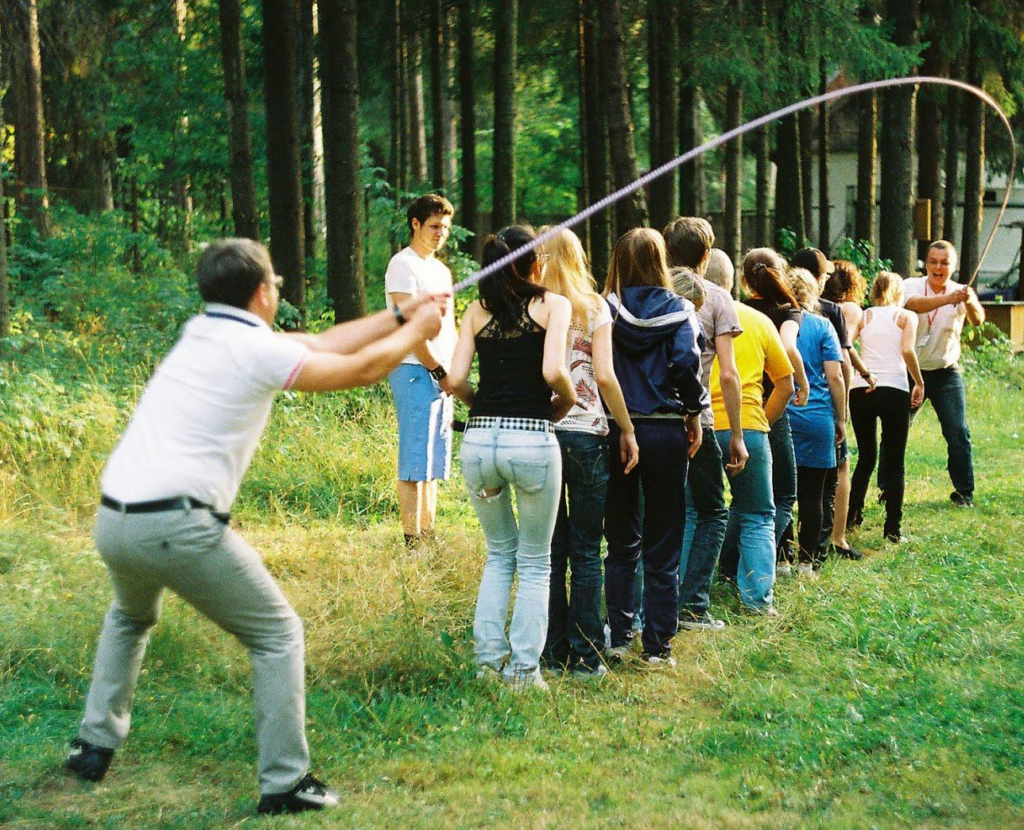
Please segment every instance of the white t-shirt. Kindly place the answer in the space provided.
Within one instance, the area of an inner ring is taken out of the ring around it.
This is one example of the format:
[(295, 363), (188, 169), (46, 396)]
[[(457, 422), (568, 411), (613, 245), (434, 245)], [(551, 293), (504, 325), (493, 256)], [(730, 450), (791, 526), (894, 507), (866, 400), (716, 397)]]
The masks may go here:
[[(966, 318), (966, 307), (962, 302), (955, 305), (944, 305), (931, 311), (918, 314), (917, 351), (921, 370), (934, 370), (952, 367), (958, 363), (961, 353), (961, 336)], [(904, 283), (905, 301), (915, 297), (933, 297), (938, 295), (929, 285), (927, 277), (905, 279)], [(940, 294), (948, 294), (956, 291), (962, 286), (950, 278)]]
[(594, 332), (601, 327), (612, 323), (610, 309), (602, 298), (596, 311), (591, 313), (585, 330), (577, 326), (570, 326), (566, 355), (566, 360), (572, 382), (577, 395), (577, 401), (566, 416), (556, 424), (556, 429), (589, 433), (602, 436), (609, 433), (608, 422), (595, 377), (592, 353), (592, 343)]
[(188, 495), (226, 513), (230, 508), (265, 427), (276, 392), (292, 386), (309, 353), (305, 345), (272, 331), (259, 317), (234, 307), (209, 303), (206, 315), (194, 317), (186, 324), (176, 345), (158, 366), (147, 385), (126, 430), (107, 463), (100, 483), (104, 495), (128, 503)]
[[(423, 258), (410, 247), (406, 247), (391, 258), (385, 276), (385, 287), (387, 307), (392, 308), (391, 293), (416, 294), (450, 292), (453, 286), (451, 271), (435, 257)], [(447, 311), (443, 318), (440, 333), (430, 342), (435, 355), (446, 369), (450, 367), (457, 339), (453, 299), (449, 301)], [(409, 364), (421, 364), (411, 352), (402, 362)]]
[[(712, 367), (717, 355), (715, 338), (724, 334), (740, 335), (743, 330), (740, 324), (732, 296), (726, 290), (715, 284), (702, 279), (702, 283), (705, 289), (705, 301), (697, 313), (705, 338), (705, 344), (701, 356), (702, 373), (701, 381), (710, 394), (710, 382)], [(709, 407), (701, 411), (702, 429), (714, 430), (714, 410)]]

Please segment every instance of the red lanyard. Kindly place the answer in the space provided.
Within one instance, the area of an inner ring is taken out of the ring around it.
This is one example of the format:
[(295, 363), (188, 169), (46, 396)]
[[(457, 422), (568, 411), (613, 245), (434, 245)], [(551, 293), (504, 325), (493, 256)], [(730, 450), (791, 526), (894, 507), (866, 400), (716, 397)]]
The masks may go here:
[[(930, 332), (933, 326), (933, 322), (941, 307), (936, 307), (934, 310), (926, 315), (928, 323), (928, 331)], [(925, 289), (925, 297), (928, 297), (928, 282), (926, 276)], [(945, 290), (942, 294), (946, 294)]]

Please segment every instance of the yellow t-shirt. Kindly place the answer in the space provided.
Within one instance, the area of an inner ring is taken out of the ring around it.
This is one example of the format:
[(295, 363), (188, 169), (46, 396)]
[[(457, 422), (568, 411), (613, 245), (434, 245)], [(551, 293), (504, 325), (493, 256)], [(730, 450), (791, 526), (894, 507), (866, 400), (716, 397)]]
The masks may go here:
[[(774, 383), (793, 373), (794, 368), (785, 350), (779, 334), (771, 320), (760, 312), (742, 303), (735, 303), (743, 333), (733, 339), (735, 357), (741, 384), (741, 421), (743, 429), (768, 433), (769, 427), (763, 406), (763, 376), (765, 372)], [(715, 430), (728, 430), (729, 426), (719, 376), (719, 366), (717, 358), (712, 368), (710, 383)]]

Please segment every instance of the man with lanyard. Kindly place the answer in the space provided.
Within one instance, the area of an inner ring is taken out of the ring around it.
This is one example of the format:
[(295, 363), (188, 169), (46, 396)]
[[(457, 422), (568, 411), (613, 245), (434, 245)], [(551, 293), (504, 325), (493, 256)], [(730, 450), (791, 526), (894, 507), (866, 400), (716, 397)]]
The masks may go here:
[(310, 774), (305, 730), (304, 637), (302, 624), (256, 552), (229, 525), (228, 512), (268, 419), (275, 394), (281, 390), (330, 391), (377, 383), (418, 343), (438, 333), (447, 295), (410, 298), (401, 308), (339, 325), (317, 335), (273, 333), (282, 278), (275, 275), (266, 248), (248, 239), (225, 239), (209, 244), (197, 263), (197, 283), (207, 311), (186, 323), (179, 341), (155, 370), (122, 437), (104, 468), (94, 538), (114, 588), (114, 599), (104, 620), (83, 720), (66, 765), (82, 779), (99, 782), (129, 730), (132, 700), (150, 630), (158, 618), (164, 590), (170, 589), (249, 648), (253, 667), (256, 738), (259, 751), (260, 813), (292, 812), (338, 806), (338, 796)]
[(919, 322), (916, 345), (925, 388), (925, 400), (931, 401), (947, 444), (948, 456), (947, 467), (954, 489), (950, 496), (952, 503), (962, 507), (972, 507), (975, 487), (970, 432), (967, 424), (965, 390), (959, 361), (961, 353), (961, 335), (965, 321), (978, 326), (985, 320), (984, 310), (973, 290), (950, 279), (957, 266), (957, 252), (952, 244), (944, 240), (931, 243), (925, 263), (926, 276), (904, 280), (905, 308), (918, 314)]

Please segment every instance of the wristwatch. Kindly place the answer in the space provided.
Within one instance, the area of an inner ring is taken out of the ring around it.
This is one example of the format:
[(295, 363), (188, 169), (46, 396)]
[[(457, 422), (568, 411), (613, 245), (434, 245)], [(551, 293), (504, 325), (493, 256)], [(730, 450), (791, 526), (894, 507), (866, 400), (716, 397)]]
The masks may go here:
[(407, 322), (407, 318), (406, 318), (397, 304), (394, 304), (391, 309), (394, 316), (398, 325), (401, 326)]
[(438, 364), (438, 366), (433, 369), (429, 369), (428, 372), (433, 379), (439, 382), (446, 377), (448, 373), (442, 364)]

